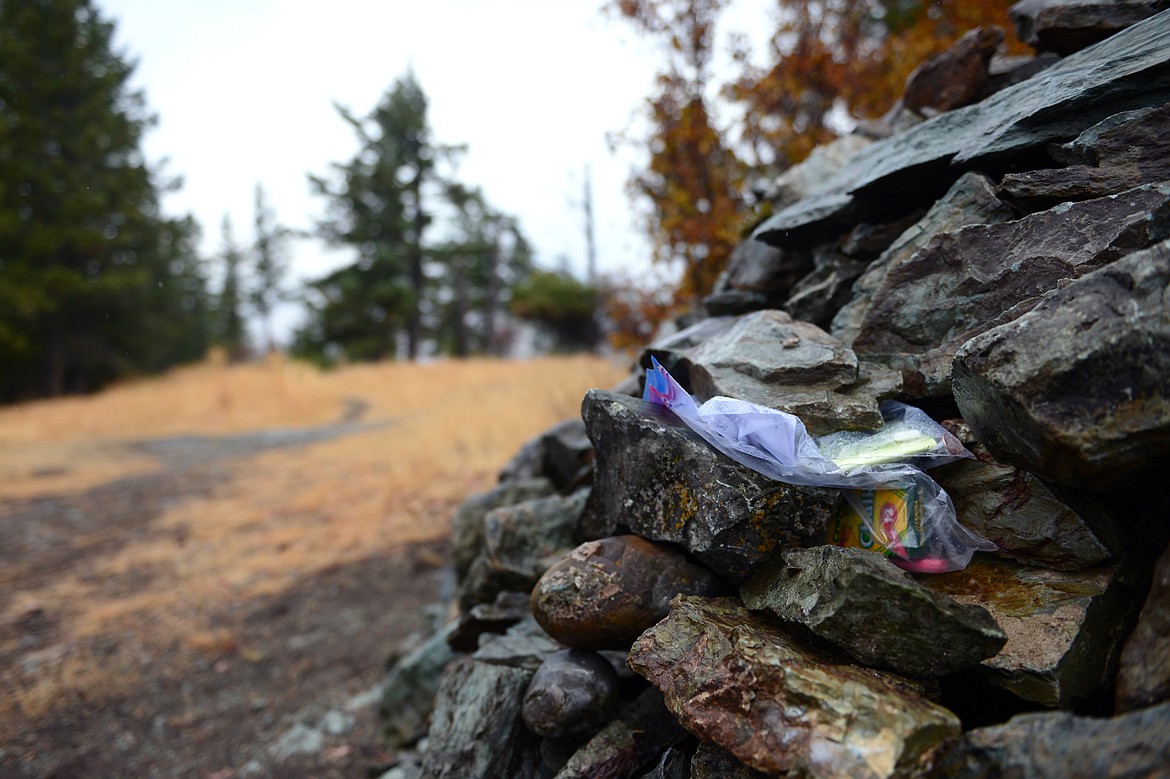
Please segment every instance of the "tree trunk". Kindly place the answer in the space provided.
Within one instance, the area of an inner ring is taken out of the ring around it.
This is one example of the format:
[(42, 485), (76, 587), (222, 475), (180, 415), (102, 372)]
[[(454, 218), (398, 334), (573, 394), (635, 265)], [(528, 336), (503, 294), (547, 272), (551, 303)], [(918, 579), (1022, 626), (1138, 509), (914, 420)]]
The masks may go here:
[(496, 320), (501, 290), (499, 267), (500, 263), (500, 239), (497, 231), (490, 255), (488, 273), (488, 286), (485, 305), (484, 348), (485, 353), (494, 356), (499, 356), (500, 351), (496, 336)]
[(466, 357), (470, 354), (467, 326), (467, 318), (469, 310), (469, 295), (466, 262), (462, 262), (457, 265), (455, 269), (456, 276), (455, 281), (456, 286), (455, 295), (455, 320), (454, 324), (455, 338), (455, 352), (458, 357)]

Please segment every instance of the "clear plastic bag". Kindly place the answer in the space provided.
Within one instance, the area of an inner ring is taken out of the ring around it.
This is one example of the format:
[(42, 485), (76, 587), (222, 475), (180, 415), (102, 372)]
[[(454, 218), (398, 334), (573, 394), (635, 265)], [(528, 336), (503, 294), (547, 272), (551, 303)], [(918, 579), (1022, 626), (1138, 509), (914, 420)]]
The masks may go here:
[(920, 572), (940, 572), (964, 569), (975, 551), (995, 551), (995, 545), (959, 524), (948, 494), (921, 469), (970, 456), (962, 444), (920, 410), (900, 403), (882, 404), (886, 427), (873, 433), (837, 433), (814, 440), (796, 415), (727, 397), (713, 397), (700, 406), (656, 360), (647, 372), (644, 399), (670, 409), (691, 429), (722, 453), (769, 478), (796, 485), (840, 488), (844, 493), (843, 507), (830, 528), (835, 543), (879, 550), (904, 569)]

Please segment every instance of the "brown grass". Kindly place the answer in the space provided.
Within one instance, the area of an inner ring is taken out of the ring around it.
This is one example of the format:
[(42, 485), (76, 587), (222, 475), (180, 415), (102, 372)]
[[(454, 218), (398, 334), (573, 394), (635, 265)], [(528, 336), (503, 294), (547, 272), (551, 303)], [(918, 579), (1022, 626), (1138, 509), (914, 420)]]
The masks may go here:
[[(451, 510), (469, 493), (486, 488), (523, 442), (562, 419), (576, 415), (585, 389), (615, 384), (625, 373), (599, 358), (577, 357), (513, 361), (474, 360), (423, 365), (393, 364), (354, 366), (327, 373), (279, 360), (246, 366), (202, 365), (177, 371), (158, 379), (119, 386), (92, 397), (33, 403), (0, 411), (0, 500), (81, 490), (132, 473), (147, 473), (160, 466), (148, 456), (127, 454), (124, 442), (180, 434), (214, 434), (320, 424), (336, 420), (354, 400), (368, 405), (363, 422), (388, 422), (386, 426), (316, 445), (272, 451), (239, 461), (228, 480), (206, 497), (185, 499), (150, 524), (150, 532), (103, 557), (88, 561), (84, 571), (65, 570), (35, 590), (0, 577), (0, 586), (18, 589), (0, 620), (9, 625), (40, 605), (64, 616), (58, 653), (50, 655), (35, 678), (16, 679), (16, 702), (28, 717), (42, 713), (68, 688), (115, 688), (127, 678), (126, 669), (73, 648), (76, 642), (99, 635), (166, 635), (203, 655), (234, 651), (246, 659), (255, 655), (244, 638), (226, 633), (209, 616), (225, 603), (281, 592), (312, 572), (448, 533)], [(110, 586), (133, 577), (146, 578), (142, 587)]]

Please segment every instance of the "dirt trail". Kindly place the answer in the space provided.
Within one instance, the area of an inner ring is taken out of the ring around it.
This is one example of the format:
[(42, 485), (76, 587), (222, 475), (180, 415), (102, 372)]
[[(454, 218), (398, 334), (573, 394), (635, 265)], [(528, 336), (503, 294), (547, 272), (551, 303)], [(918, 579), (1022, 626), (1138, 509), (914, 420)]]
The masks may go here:
[[(210, 615), (211, 630), (201, 643), (170, 633), (166, 621), (145, 615), (133, 631), (122, 625), (78, 638), (69, 629), (72, 604), (24, 602), (0, 629), (0, 777), (132, 776), (137, 777), (359, 777), (391, 758), (381, 750), (377, 736), (377, 687), (387, 653), (410, 635), (430, 629), (451, 589), (444, 541), (434, 541), (316, 571), (277, 595), (197, 604)], [(62, 576), (77, 577), (105, 599), (167, 585), (162, 570), (147, 566), (116, 576), (98, 563), (126, 545), (184, 531), (155, 521), (181, 502), (207, 497), (235, 481), (249, 458), (275, 447), (301, 447), (370, 429), (358, 421), (362, 409), (354, 407), (337, 425), (216, 438), (188, 437), (139, 442), (128, 445), (157, 459), (158, 471), (124, 478), (79, 492), (0, 502), (0, 614), (17, 604), (21, 593), (38, 591)], [(100, 674), (70, 670), (98, 667)]]

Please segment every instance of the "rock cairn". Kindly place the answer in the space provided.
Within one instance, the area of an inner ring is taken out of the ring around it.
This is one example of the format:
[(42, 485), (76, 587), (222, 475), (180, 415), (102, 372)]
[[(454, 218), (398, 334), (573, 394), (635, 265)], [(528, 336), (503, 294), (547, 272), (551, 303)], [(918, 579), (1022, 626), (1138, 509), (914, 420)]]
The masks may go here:
[(725, 394), (797, 413), (814, 434), (879, 426), (878, 402), (894, 397), (923, 408), (967, 444), (975, 456), (931, 471), (953, 499), (960, 521), (999, 546), (956, 573), (909, 575), (878, 554), (824, 543), (840, 499), (836, 491), (776, 483), (720, 455), (661, 408), (643, 403), (637, 375), (614, 391), (589, 391), (581, 414), (531, 441), (506, 468), (496, 489), (468, 500), (455, 515), (453, 540), (460, 617), (395, 661), (385, 686), (386, 733), (402, 757), (384, 776), (484, 778), (841, 776), (1072, 777), (1170, 775), (1170, 407), (1170, 14), (1160, 2), (1025, 0), (1012, 8), (1018, 35), (1038, 48), (1036, 57), (1007, 59), (994, 54), (1003, 31), (977, 29), (914, 73), (902, 102), (887, 117), (821, 149), (766, 187), (770, 213), (739, 246), (699, 322), (645, 349), (696, 395)]

